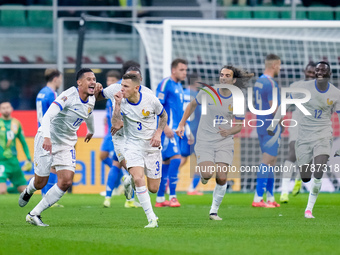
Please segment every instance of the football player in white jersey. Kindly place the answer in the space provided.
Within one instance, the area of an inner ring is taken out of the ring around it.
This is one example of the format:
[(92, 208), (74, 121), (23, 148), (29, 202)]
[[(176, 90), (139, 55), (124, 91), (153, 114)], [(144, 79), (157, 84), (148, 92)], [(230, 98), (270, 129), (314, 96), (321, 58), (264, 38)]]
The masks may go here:
[[(112, 120), (113, 134), (117, 131), (115, 128), (117, 124), (122, 122), (121, 117), (123, 115), (123, 128), (125, 139), (124, 154), (126, 166), (134, 181), (137, 196), (144, 210), (149, 222), (146, 228), (153, 228), (158, 227), (158, 219), (153, 211), (148, 190), (153, 193), (157, 193), (160, 183), (162, 162), (161, 151), (161, 135), (167, 122), (167, 114), (159, 100), (153, 94), (140, 92), (140, 78), (135, 74), (124, 74), (121, 86), (121, 90), (115, 94), (115, 107)], [(145, 178), (146, 174), (148, 187), (146, 187)], [(157, 126), (157, 116), (159, 116), (158, 129)]]
[[(127, 170), (124, 154), (125, 140), (123, 130), (121, 125), (120, 127), (118, 122), (118, 126), (113, 126), (112, 129), (114, 135), (112, 135), (112, 139), (114, 146), (115, 153), (120, 164), (120, 168), (123, 167)], [(121, 83), (115, 83), (104, 89), (96, 95), (98, 101), (104, 99), (110, 99), (112, 103), (112, 109), (114, 110), (115, 105), (114, 96), (117, 92), (121, 90)], [(125, 202), (125, 207), (127, 207), (128, 203), (133, 202), (133, 207), (140, 207), (139, 203), (135, 202), (133, 197), (132, 180), (130, 175), (125, 175), (123, 178), (125, 189), (125, 195), (127, 199), (126, 204)], [(137, 75), (141, 82), (142, 80), (141, 73), (138, 67), (134, 66), (130, 66), (126, 71), (126, 73), (133, 74)], [(140, 92), (154, 94), (152, 90), (143, 85), (140, 85), (139, 90)]]
[[(295, 166), (296, 159), (295, 150), (295, 143), (297, 138), (298, 132), (298, 126), (289, 128), (289, 151), (288, 156), (284, 163), (285, 169), (289, 169), (293, 170), (292, 166)], [(282, 189), (280, 198), (280, 202), (285, 203), (289, 202), (289, 186), (293, 171), (284, 172), (282, 176)], [(309, 80), (315, 79), (315, 68), (316, 64), (313, 62), (309, 62), (304, 71), (305, 76), (305, 80), (298, 81), (291, 84), (290, 87), (293, 88), (300, 85), (299, 83)], [(292, 193), (295, 197), (300, 191), (302, 183), (300, 176), (295, 178), (295, 184)], [(297, 108), (292, 113), (292, 119), (299, 121), (298, 120), (301, 113)]]
[(43, 117), (42, 122), (34, 141), (34, 161), (35, 175), (31, 180), (28, 186), (21, 194), (19, 198), (19, 205), (22, 207), (26, 205), (35, 191), (43, 188), (47, 183), (49, 176), (51, 167), (57, 170), (58, 181), (47, 193), (33, 210), (27, 214), (26, 221), (31, 224), (39, 226), (49, 226), (43, 223), (40, 216), (41, 212), (48, 208), (58, 201), (72, 184), (76, 165), (76, 153), (74, 147), (77, 141), (77, 131), (84, 120), (87, 124), (88, 132), (84, 141), (89, 143), (94, 133), (94, 125), (93, 110), (95, 103), (94, 93), (96, 85), (96, 78), (92, 70), (87, 68), (82, 68), (77, 74), (76, 78), (78, 87), (71, 87), (60, 94), (51, 105)]
[[(307, 206), (305, 210), (305, 218), (314, 218), (312, 211), (321, 188), (323, 173), (327, 171), (327, 162), (331, 151), (333, 139), (332, 134), (333, 131), (331, 117), (334, 110), (339, 116), (340, 110), (340, 90), (333, 85), (329, 81), (331, 74), (330, 65), (326, 62), (322, 61), (316, 64), (315, 75), (316, 79), (300, 83), (298, 87), (310, 91), (311, 95), (311, 99), (303, 105), (311, 115), (300, 114), (298, 136), (295, 145), (297, 163), (300, 168), (300, 174), (303, 182), (309, 182), (312, 178), (312, 181)], [(302, 93), (292, 93), (291, 98), (303, 98), (306, 96)], [(281, 109), (278, 109), (274, 119), (279, 119)], [(335, 153), (340, 156), (340, 149)], [(266, 130), (270, 131), (270, 127)]]
[[(233, 99), (231, 91), (226, 88), (217, 88), (217, 93), (215, 87), (208, 87), (201, 90), (196, 97), (196, 99), (191, 101), (185, 110), (183, 116), (176, 133), (182, 138), (184, 134), (185, 125), (186, 121), (194, 111), (198, 104), (202, 104), (202, 94), (208, 95), (204, 90), (209, 88), (212, 92), (216, 92), (222, 103), (214, 104), (215, 99), (207, 96), (207, 110), (206, 114), (201, 116), (198, 128), (196, 140), (195, 151), (197, 159), (197, 163), (200, 171), (202, 184), (206, 184), (213, 175), (215, 171), (209, 171), (215, 168), (215, 164), (217, 165), (216, 176), (216, 185), (213, 194), (213, 200), (209, 215), (210, 220), (223, 220), (217, 214), (220, 205), (226, 192), (227, 184), (227, 174), (228, 168), (232, 163), (233, 159), (234, 145), (233, 136), (242, 130), (242, 125), (236, 125), (232, 126), (231, 123), (234, 119), (239, 120), (243, 120), (245, 116), (233, 116)], [(254, 75), (245, 71), (234, 67), (230, 65), (226, 65), (220, 71), (220, 76), (219, 80), (220, 84), (227, 84), (236, 86), (240, 88), (244, 87), (246, 82)]]

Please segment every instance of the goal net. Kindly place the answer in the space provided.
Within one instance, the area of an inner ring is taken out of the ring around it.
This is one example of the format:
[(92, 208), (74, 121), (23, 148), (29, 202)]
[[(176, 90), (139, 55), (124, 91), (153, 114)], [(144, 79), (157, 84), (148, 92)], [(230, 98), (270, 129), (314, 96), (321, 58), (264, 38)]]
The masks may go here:
[[(275, 78), (280, 87), (287, 87), (293, 82), (304, 78), (303, 70), (309, 61), (319, 62), (323, 60), (329, 62), (332, 70), (331, 82), (338, 87), (340, 72), (340, 21), (282, 21), (268, 20), (264, 21), (252, 20), (166, 20), (161, 24), (134, 24), (141, 37), (146, 51), (150, 72), (151, 88), (155, 91), (159, 82), (165, 77), (170, 76), (170, 65), (172, 60), (176, 58), (185, 58), (188, 62), (189, 73), (197, 73), (206, 84), (218, 84), (219, 71), (221, 67), (227, 64), (238, 66), (255, 73), (254, 79), (249, 82), (249, 86), (253, 86), (257, 77), (261, 75), (264, 69), (264, 60), (267, 54), (273, 53), (280, 56), (282, 62), (280, 75)], [(238, 166), (256, 166), (260, 164), (262, 154), (259, 145), (255, 128), (244, 127), (241, 133), (236, 136), (234, 163)], [(248, 191), (253, 191), (256, 184), (256, 173), (250, 172), (241, 172), (233, 190)], [(288, 154), (288, 130), (283, 133), (277, 164), (282, 166)], [(334, 172), (328, 172), (325, 176), (330, 177), (324, 181), (323, 190), (333, 191), (339, 189), (339, 180)], [(281, 184), (281, 172), (275, 173), (276, 179), (275, 188), (279, 192)], [(337, 117), (334, 124), (335, 147), (339, 147), (336, 141), (339, 133)], [(335, 164), (340, 164), (340, 160), (330, 159)], [(256, 118), (248, 112), (246, 118)]]

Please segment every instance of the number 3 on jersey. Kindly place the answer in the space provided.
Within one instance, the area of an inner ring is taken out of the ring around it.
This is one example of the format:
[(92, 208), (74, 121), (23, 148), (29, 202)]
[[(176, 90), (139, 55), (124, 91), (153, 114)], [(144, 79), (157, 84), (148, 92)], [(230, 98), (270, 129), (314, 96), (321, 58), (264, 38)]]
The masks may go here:
[(142, 126), (141, 122), (137, 122), (138, 128), (137, 126), (137, 130), (142, 130)]

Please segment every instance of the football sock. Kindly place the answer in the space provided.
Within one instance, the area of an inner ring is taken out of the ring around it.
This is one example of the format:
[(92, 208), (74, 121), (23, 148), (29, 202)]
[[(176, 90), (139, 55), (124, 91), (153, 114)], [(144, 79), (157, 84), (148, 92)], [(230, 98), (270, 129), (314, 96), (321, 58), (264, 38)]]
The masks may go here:
[(57, 174), (55, 174), (51, 172), (47, 183), (41, 190), (42, 196), (44, 196), (53, 185), (57, 183)]
[(119, 170), (117, 175), (118, 175), (116, 179), (116, 182), (115, 182), (113, 187), (116, 188), (118, 188), (122, 182), (121, 183), (122, 176), (123, 178), (123, 173), (122, 169), (118, 168)]
[(30, 213), (32, 215), (40, 215), (42, 211), (46, 210), (48, 208), (54, 204), (58, 201), (59, 201), (61, 197), (66, 193), (63, 191), (55, 184), (46, 194), (38, 204)]
[(213, 194), (213, 199), (211, 208), (209, 214), (213, 213), (217, 213), (220, 205), (226, 192), (227, 184), (227, 183), (223, 185), (220, 185), (216, 183), (216, 185)]
[(31, 178), (31, 179), (26, 189), (27, 193), (30, 195), (31, 195), (37, 190), (34, 185), (34, 183), (35, 177)]
[(156, 216), (153, 211), (149, 194), (147, 189), (146, 186), (141, 186), (143, 187), (136, 187), (136, 193), (142, 207), (143, 208), (149, 222), (151, 220), (156, 220)]
[(107, 181), (106, 190), (106, 197), (109, 198), (112, 196), (112, 192), (115, 187), (114, 186), (118, 179), (120, 175), (121, 169), (115, 166), (112, 166), (109, 172)]
[[(159, 189), (157, 193), (157, 198), (159, 197), (163, 197), (164, 198), (165, 191), (168, 178), (169, 164), (163, 164), (162, 167), (162, 175), (160, 184)], [(159, 202), (157, 200), (155, 201)]]
[(269, 168), (266, 164), (262, 163), (261, 163), (259, 167), (259, 169), (257, 173), (257, 184), (254, 198), (254, 202), (260, 202), (263, 198), (264, 191), (266, 190), (267, 185), (267, 181)]
[(320, 191), (322, 183), (322, 181), (321, 179), (317, 179), (313, 178), (312, 181), (311, 187), (309, 195), (308, 202), (306, 209), (306, 210), (310, 210), (312, 212), (314, 205), (316, 201), (318, 195)]
[(269, 169), (267, 181), (267, 187), (266, 185), (267, 195), (267, 202), (274, 202), (275, 200), (273, 192), (274, 188), (274, 171), (273, 173), (274, 168), (271, 166), (270, 165)]
[(198, 185), (198, 184), (200, 180), (200, 175), (198, 174), (194, 174), (193, 179), (189, 188), (189, 192), (191, 192), (195, 190)]
[(176, 196), (176, 190), (178, 179), (178, 171), (181, 160), (182, 159), (177, 158), (170, 160), (169, 171), (169, 180), (170, 196)]
[(288, 195), (289, 193), (289, 186), (292, 175), (292, 171), (293, 169), (294, 163), (288, 160), (287, 159), (284, 163), (284, 166), (282, 176), (282, 190), (281, 194), (287, 193)]

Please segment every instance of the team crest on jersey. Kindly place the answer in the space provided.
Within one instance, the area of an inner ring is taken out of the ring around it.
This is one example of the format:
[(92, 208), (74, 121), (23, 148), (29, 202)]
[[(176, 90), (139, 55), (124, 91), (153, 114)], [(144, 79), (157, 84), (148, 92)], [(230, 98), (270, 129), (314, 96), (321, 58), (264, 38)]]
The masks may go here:
[(144, 109), (142, 111), (143, 116), (147, 117), (148, 116), (150, 115), (150, 111), (146, 111), (146, 113)]
[(328, 97), (327, 99), (327, 103), (328, 105), (332, 105), (333, 103), (333, 101), (330, 101)]
[(1, 131), (6, 131), (5, 127), (1, 127)]
[(228, 109), (230, 112), (233, 112), (233, 108), (231, 104), (229, 104)]
[(68, 97), (64, 96), (60, 99), (65, 102), (66, 102), (67, 98)]
[(91, 114), (92, 112), (92, 108), (90, 106), (88, 109), (88, 114)]

